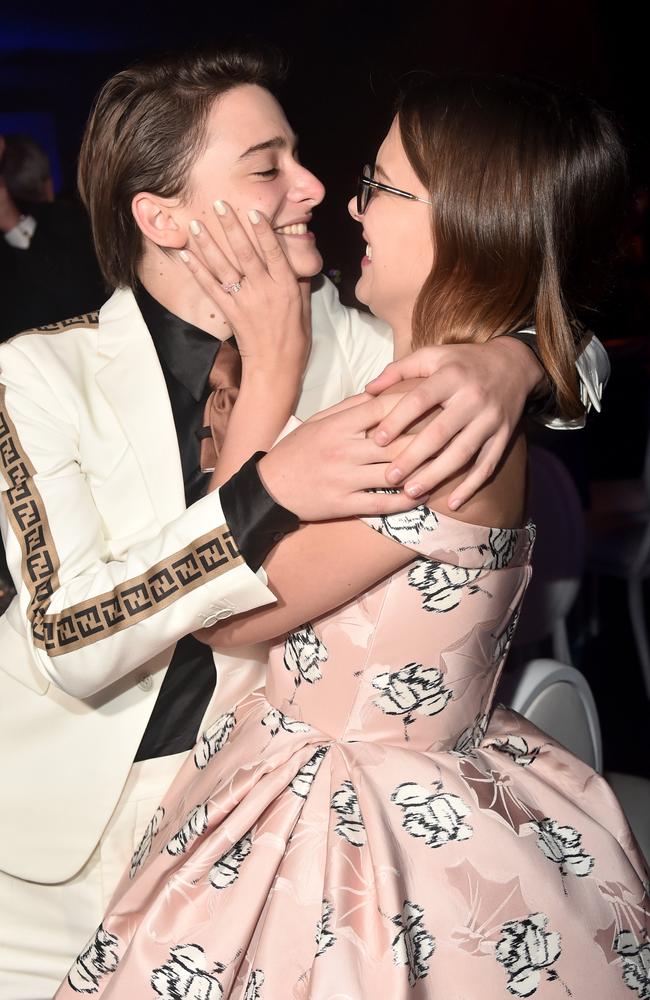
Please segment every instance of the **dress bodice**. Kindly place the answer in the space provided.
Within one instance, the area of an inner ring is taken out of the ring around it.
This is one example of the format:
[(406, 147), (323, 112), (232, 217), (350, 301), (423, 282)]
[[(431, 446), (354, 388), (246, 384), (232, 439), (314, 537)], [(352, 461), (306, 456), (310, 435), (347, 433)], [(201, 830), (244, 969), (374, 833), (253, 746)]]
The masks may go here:
[(521, 529), (497, 529), (465, 523), (422, 506), (404, 514), (364, 519), (370, 527), (412, 550), (413, 561), (353, 601), (295, 630), (272, 648), (265, 697), (291, 722), (306, 723), (337, 740), (378, 742), (421, 750), (451, 748), (458, 742), (480, 738), (530, 574), (529, 562), (534, 536), (532, 523)]

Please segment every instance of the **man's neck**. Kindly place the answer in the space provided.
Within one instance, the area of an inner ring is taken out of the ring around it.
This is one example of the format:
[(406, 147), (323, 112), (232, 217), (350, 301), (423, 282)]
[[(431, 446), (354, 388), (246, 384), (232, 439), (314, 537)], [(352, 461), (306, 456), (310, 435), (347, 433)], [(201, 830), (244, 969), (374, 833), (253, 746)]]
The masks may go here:
[(170, 312), (220, 340), (227, 340), (231, 335), (232, 331), (227, 321), (212, 299), (204, 293), (186, 266), (181, 262), (158, 251), (154, 260), (146, 254), (138, 270), (138, 278), (148, 293)]

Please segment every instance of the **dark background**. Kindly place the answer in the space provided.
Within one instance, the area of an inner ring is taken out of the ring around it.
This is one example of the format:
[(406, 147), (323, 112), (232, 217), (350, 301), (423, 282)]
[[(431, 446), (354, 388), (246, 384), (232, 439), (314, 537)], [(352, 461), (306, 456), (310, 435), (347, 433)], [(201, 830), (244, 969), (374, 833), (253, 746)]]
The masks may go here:
[[(217, 2), (210, 5), (176, 2), (145, 6), (136, 2), (87, 6), (81, 19), (71, 5), (28, 3), (0, 16), (0, 131), (32, 131), (51, 151), (59, 192), (74, 191), (75, 161), (84, 124), (95, 92), (106, 78), (143, 54), (237, 36), (261, 37), (280, 45), (291, 58), (291, 75), (282, 101), (301, 140), (301, 159), (323, 179), (329, 191), (326, 206), (317, 212), (314, 225), (328, 270), (340, 272), (342, 299), (351, 303), (362, 247), (360, 233), (345, 211), (360, 165), (372, 157), (390, 121), (390, 107), (402, 76), (412, 69), (479, 69), (540, 76), (587, 92), (614, 112), (630, 155), (631, 184), (624, 253), (616, 287), (593, 324), (610, 351), (613, 369), (604, 411), (581, 435), (551, 435), (557, 448), (563, 436), (569, 464), (583, 492), (587, 480), (639, 476), (648, 426), (649, 316), (648, 219), (647, 38), (637, 9), (628, 3), (595, 4), (580, 0), (498, 0), (415, 3), (307, 3)], [(579, 604), (574, 616), (575, 658), (593, 685), (603, 720), (607, 766), (650, 773), (646, 747), (648, 703), (643, 692), (621, 584), (614, 582), (603, 585), (603, 606), (608, 609), (601, 636), (589, 639), (583, 625), (587, 615)]]
[(58, 187), (69, 191), (74, 187), (75, 157), (93, 95), (107, 77), (144, 53), (247, 34), (274, 41), (291, 56), (291, 76), (283, 99), (291, 121), (300, 136), (302, 161), (317, 170), (329, 189), (327, 205), (315, 223), (328, 268), (341, 270), (347, 298), (361, 251), (358, 229), (348, 220), (344, 209), (361, 163), (372, 158), (390, 120), (390, 105), (403, 74), (414, 69), (482, 69), (543, 76), (584, 90), (614, 110), (626, 137), (636, 183), (648, 177), (648, 140), (646, 126), (646, 56), (641, 28), (629, 3), (590, 4), (584, 0), (496, 0), (390, 4), (368, 0), (364, 5), (308, 2), (275, 4), (251, 0), (241, 3), (164, 3), (146, 6), (137, 2), (102, 4), (95, 13), (88, 5), (80, 19), (70, 3), (29, 3), (0, 17), (0, 130), (24, 120), (26, 128), (37, 126), (54, 153)]

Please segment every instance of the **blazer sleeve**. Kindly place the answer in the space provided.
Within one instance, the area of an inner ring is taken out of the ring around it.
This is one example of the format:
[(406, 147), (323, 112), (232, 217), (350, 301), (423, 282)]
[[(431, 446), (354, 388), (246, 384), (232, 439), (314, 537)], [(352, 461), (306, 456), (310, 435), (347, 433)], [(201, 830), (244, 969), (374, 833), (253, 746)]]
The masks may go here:
[(77, 432), (42, 375), (26, 354), (10, 344), (0, 347), (0, 513), (8, 563), (17, 589), (20, 615), (33, 661), (48, 680), (76, 698), (87, 698), (110, 685), (196, 629), (276, 600), (260, 577), (249, 568), (237, 548), (224, 517), (218, 490), (206, 496), (163, 527), (156, 536), (132, 545), (122, 560), (109, 559), (101, 519), (80, 464)]

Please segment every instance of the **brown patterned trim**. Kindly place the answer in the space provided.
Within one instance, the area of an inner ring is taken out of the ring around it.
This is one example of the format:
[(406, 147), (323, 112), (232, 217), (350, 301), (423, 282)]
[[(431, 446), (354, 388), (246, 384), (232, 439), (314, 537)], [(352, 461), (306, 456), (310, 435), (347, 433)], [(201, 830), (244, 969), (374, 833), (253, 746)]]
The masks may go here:
[(46, 335), (52, 335), (68, 331), (72, 329), (83, 328), (93, 329), (99, 326), (99, 311), (93, 311), (68, 319), (55, 323), (35, 327), (21, 332), (8, 339), (5, 343), (11, 343), (17, 339), (24, 336), (36, 334)]
[(58, 584), (59, 558), (53, 540), (42, 498), (34, 482), (35, 470), (21, 445), (20, 438), (5, 406), (5, 386), (0, 385), (0, 459), (9, 487), (1, 496), (22, 552), (22, 576), (31, 598), (27, 611), (35, 644), (53, 657), (79, 649), (115, 634), (150, 617), (182, 596), (244, 562), (227, 525), (223, 524), (148, 569), (146, 573), (123, 582), (112, 590), (52, 614), (45, 611)]

